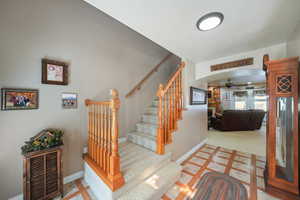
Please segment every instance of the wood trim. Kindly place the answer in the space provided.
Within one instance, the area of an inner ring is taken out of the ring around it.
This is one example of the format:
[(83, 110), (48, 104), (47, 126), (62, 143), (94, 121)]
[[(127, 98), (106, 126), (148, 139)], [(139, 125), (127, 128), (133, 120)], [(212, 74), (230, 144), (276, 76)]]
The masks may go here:
[(108, 185), (111, 190), (114, 191), (115, 191), (123, 185), (124, 183), (122, 184), (121, 182), (118, 184), (117, 185), (112, 182), (109, 179), (106, 172), (100, 168), (99, 167), (96, 162), (95, 162), (90, 158), (88, 154), (84, 154), (83, 157), (84, 161), (86, 161), (89, 165), (100, 178), (104, 181), (106, 185)]
[(185, 66), (185, 62), (181, 62), (181, 63), (178, 69), (173, 75), (170, 80), (169, 80), (164, 88), (163, 92), (163, 96), (171, 86), (175, 80), (179, 75), (182, 71)]
[(162, 59), (160, 63), (159, 63), (149, 72), (148, 73), (132, 90), (128, 93), (127, 93), (125, 97), (127, 98), (133, 95), (139, 90), (141, 89), (141, 87), (147, 80), (149, 78), (156, 72), (157, 72), (161, 65), (169, 59), (169, 58), (174, 54), (170, 53)]
[(250, 65), (252, 65), (254, 60), (253, 58), (248, 58), (244, 59), (228, 62), (220, 64), (212, 65), (211, 68), (211, 72), (221, 70), (227, 69), (240, 67)]
[(96, 101), (88, 99), (85, 100), (85, 104), (86, 106), (93, 105), (110, 105), (110, 101)]
[(91, 197), (90, 196), (82, 184), (80, 180), (76, 180), (75, 183), (82, 196), (84, 200), (91, 200)]

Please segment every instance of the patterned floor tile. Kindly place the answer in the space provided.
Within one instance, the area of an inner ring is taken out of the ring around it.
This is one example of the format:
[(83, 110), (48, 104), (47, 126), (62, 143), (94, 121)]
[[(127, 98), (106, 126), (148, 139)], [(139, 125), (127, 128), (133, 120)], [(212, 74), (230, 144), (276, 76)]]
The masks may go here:
[(202, 166), (206, 161), (206, 160), (196, 157), (194, 157), (189, 160), (190, 161), (197, 164)]
[[(256, 184), (251, 183), (251, 176), (253, 176), (253, 170), (251, 171), (252, 164), (251, 159), (254, 159), (252, 155), (238, 151), (233, 161), (231, 156), (233, 152), (233, 150), (221, 148), (221, 146), (216, 152), (217, 147), (208, 145), (203, 149), (207, 152), (202, 152), (198, 151), (195, 155), (194, 153), (183, 166), (184, 170), (190, 172), (188, 173), (182, 172), (179, 180), (178, 181), (179, 185), (175, 183), (165, 194), (166, 199), (170, 200), (174, 200), (180, 198), (180, 200), (185, 200), (189, 199), (194, 195), (198, 188), (195, 188), (203, 175), (212, 171), (216, 171), (224, 173), (226, 166), (229, 170), (229, 175), (241, 181), (247, 190), (249, 199), (250, 197), (251, 187)], [(267, 194), (258, 188), (264, 189), (264, 180), (262, 177), (263, 169), (265, 166), (264, 162), (256, 161), (256, 183), (258, 187), (256, 191), (257, 195), (256, 199), (253, 196), (253, 200), (279, 200)], [(68, 194), (79, 190), (72, 184), (67, 187), (68, 188)], [(79, 194), (70, 200), (83, 200), (82, 196)], [(88, 189), (91, 199), (95, 199), (90, 190)], [(256, 156), (256, 160), (264, 160), (264, 158)], [(87, 185), (82, 181), (83, 186)], [(209, 162), (206, 168), (205, 167), (207, 163), (205, 162)], [(212, 160), (210, 160), (210, 155), (212, 156)], [(190, 162), (196, 163), (194, 164), (188, 162)], [(194, 176), (190, 175), (194, 173)], [(166, 200), (163, 197), (162, 200)], [(201, 167), (196, 165), (201, 165)], [(202, 157), (202, 159), (198, 157)]]
[(207, 159), (211, 156), (209, 154), (201, 152), (197, 152), (196, 155), (203, 158), (207, 158)]
[(234, 161), (233, 160), (232, 167), (234, 168), (242, 170), (248, 172), (246, 173), (250, 173), (251, 167), (250, 165)]
[(251, 159), (249, 158), (244, 157), (240, 156), (236, 155), (238, 156), (235, 156), (234, 160), (236, 161), (240, 161), (244, 163), (249, 165), (251, 163)]
[(196, 174), (200, 169), (200, 167), (192, 164), (190, 163), (186, 163), (183, 167), (184, 170), (189, 172), (193, 174)]
[(237, 150), (237, 155), (243, 156), (246, 157), (251, 158), (251, 154), (238, 151)]
[(231, 155), (232, 154), (228, 153), (219, 151), (215, 154), (218, 156), (224, 157), (229, 159)]
[(211, 169), (215, 171), (223, 173), (225, 170), (225, 166), (223, 166), (213, 162), (211, 162), (208, 166), (207, 168)]
[(233, 169), (232, 170), (231, 168), (230, 173), (229, 175), (246, 183), (250, 184), (250, 175), (240, 171)]
[(233, 151), (233, 150), (225, 148), (220, 148), (220, 152), (221, 151), (229, 153), (232, 153)]
[(217, 156), (214, 156), (213, 159), (214, 162), (220, 163), (225, 165), (230, 161), (228, 159), (224, 159)]
[(256, 175), (259, 176), (263, 177), (264, 175), (263, 176), (264, 170), (265, 169), (260, 168), (256, 168)]
[(211, 154), (212, 153), (214, 152), (214, 149), (206, 148), (206, 147), (200, 150), (203, 152), (206, 152)]
[(264, 180), (264, 179), (259, 177), (256, 178), (257, 182), (257, 187), (264, 189), (265, 188), (264, 185), (265, 187)]
[(265, 162), (256, 161), (256, 166), (258, 167), (265, 168)]

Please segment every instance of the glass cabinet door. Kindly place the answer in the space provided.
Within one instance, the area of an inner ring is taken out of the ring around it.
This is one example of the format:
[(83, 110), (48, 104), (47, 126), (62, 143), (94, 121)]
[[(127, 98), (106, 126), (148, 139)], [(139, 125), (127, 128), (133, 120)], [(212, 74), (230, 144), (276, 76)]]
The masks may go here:
[(293, 135), (293, 129), (294, 125), (293, 121), (294, 105), (293, 97), (277, 97), (276, 124), (276, 177), (283, 179), (290, 182), (294, 182), (294, 166)]

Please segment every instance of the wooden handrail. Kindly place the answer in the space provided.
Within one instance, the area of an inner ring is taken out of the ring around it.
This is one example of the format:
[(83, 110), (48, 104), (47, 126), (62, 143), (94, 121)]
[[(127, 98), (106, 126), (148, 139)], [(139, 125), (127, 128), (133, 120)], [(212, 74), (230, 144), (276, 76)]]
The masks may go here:
[(84, 159), (102, 180), (114, 191), (124, 185), (124, 179), (122, 174), (120, 170), (120, 158), (118, 150), (118, 137), (119, 133), (118, 120), (118, 113), (120, 106), (120, 102), (119, 98), (118, 91), (112, 88), (111, 93), (112, 97), (110, 101), (95, 101), (87, 99), (85, 103), (88, 109), (88, 153), (84, 155)]
[(141, 87), (148, 78), (152, 76), (151, 75), (155, 72), (157, 72), (161, 65), (171, 57), (174, 54), (170, 53), (162, 59), (160, 63), (159, 63), (149, 72), (148, 73), (132, 90), (126, 95), (126, 99), (127, 98), (131, 96), (137, 91), (141, 89)]
[(163, 94), (165, 94), (168, 89), (170, 88), (174, 81), (179, 75), (181, 73), (185, 66), (185, 63), (183, 62), (182, 61), (178, 69), (167, 83), (163, 90)]
[(183, 102), (182, 81), (182, 72), (185, 65), (183, 61), (177, 70), (170, 79), (167, 83), (165, 87), (160, 83), (157, 93), (158, 101), (158, 112), (157, 114), (158, 118), (157, 139), (156, 144), (157, 142), (157, 147), (156, 152), (159, 154), (164, 154), (166, 144), (170, 144), (172, 141), (171, 133), (177, 130), (177, 121), (182, 119)]

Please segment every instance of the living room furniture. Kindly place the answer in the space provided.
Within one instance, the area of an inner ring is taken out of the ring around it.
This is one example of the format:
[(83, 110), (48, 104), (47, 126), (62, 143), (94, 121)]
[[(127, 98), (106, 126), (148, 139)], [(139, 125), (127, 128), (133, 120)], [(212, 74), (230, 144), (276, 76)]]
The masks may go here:
[(222, 131), (242, 131), (255, 130), (260, 129), (265, 115), (265, 111), (261, 110), (225, 110), (222, 115), (216, 115), (216, 117), (211, 119), (212, 125), (213, 128)]
[(293, 58), (290, 58), (265, 62), (267, 69), (267, 83), (269, 99), (268, 107), (269, 107), (268, 119), (266, 155), (267, 155), (267, 161), (265, 173), (266, 191), (283, 199), (299, 199), (299, 160), (298, 155), (299, 149), (298, 144), (299, 140), (298, 136), (299, 126), (298, 108), (299, 98), (299, 76), (298, 78), (299, 70), (298, 56)]
[(44, 150), (31, 152), (24, 155), (23, 186), (24, 200), (45, 200), (52, 199), (59, 195), (63, 196), (63, 186), (62, 163), (62, 150), (59, 146), (54, 148), (46, 149)]
[(188, 198), (188, 200), (217, 200), (247, 200), (248, 198), (247, 191), (245, 187), (239, 180), (229, 176), (229, 175), (223, 173), (215, 172), (206, 172), (201, 178), (195, 189), (196, 193), (193, 197)]

